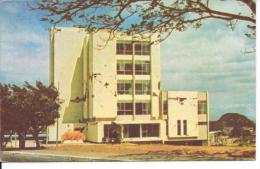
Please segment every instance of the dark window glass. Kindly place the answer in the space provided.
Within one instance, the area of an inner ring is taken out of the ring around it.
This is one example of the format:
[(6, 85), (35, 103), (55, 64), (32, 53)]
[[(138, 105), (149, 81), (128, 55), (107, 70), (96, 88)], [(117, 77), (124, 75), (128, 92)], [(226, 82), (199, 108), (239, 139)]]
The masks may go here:
[(181, 135), (181, 120), (177, 120), (177, 135)]
[(117, 114), (120, 115), (132, 115), (133, 113), (133, 103), (117, 103)]
[(209, 123), (207, 122), (198, 122), (198, 125), (207, 125)]
[(150, 62), (148, 61), (137, 61), (135, 64), (135, 74), (138, 75), (149, 75), (150, 73)]
[(187, 135), (187, 120), (183, 120), (183, 134), (186, 135)]
[(104, 125), (104, 137), (109, 138), (111, 138), (110, 125)]
[(198, 101), (198, 114), (207, 114), (207, 101)]
[(140, 137), (140, 125), (138, 124), (130, 124), (128, 125), (124, 125), (123, 128), (124, 126), (123, 134), (125, 138)]
[(165, 101), (163, 103), (163, 114), (166, 115), (168, 114), (168, 103), (169, 102)]
[(135, 88), (135, 94), (140, 95), (149, 95), (150, 93), (150, 81), (136, 81)]
[(150, 114), (151, 112), (150, 113), (151, 109), (151, 105), (150, 102), (146, 102), (148, 103), (135, 103), (136, 109), (136, 113), (137, 115), (141, 115)]
[(119, 95), (128, 94), (132, 94), (132, 82), (130, 81), (118, 81), (117, 84), (117, 92)]
[(128, 55), (132, 55), (133, 51), (132, 42), (130, 41), (118, 41), (116, 46), (117, 46), (116, 54)]
[(137, 42), (134, 44), (135, 50), (135, 55), (150, 55), (150, 46), (149, 42)]
[(120, 137), (120, 126), (118, 125), (104, 125), (104, 138), (116, 138)]
[(133, 72), (133, 68), (132, 63), (127, 63), (129, 64), (125, 64), (125, 74), (132, 74)]
[(117, 64), (117, 74), (124, 74), (128, 75), (133, 74), (133, 67), (131, 61), (118, 61)]
[(142, 124), (142, 137), (159, 137), (159, 124)]

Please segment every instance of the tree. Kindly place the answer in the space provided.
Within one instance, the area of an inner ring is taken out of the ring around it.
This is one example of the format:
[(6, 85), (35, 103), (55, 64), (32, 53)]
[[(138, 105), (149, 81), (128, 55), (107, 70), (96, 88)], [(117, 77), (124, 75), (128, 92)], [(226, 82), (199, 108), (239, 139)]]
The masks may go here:
[(37, 81), (35, 87), (30, 84), (27, 81), (25, 84), (26, 88), (27, 88), (30, 95), (30, 111), (31, 117), (29, 121), (30, 127), (30, 132), (32, 133), (33, 137), (36, 142), (36, 148), (40, 148), (40, 145), (38, 137), (39, 133), (45, 130), (46, 130), (47, 126), (48, 126), (55, 123), (55, 119), (59, 118), (59, 114), (58, 110), (60, 106), (58, 102), (58, 92), (54, 85), (51, 85), (47, 87), (43, 85), (40, 81)]
[[(2, 85), (0, 82), (0, 126), (1, 144), (1, 148), (6, 146), (6, 145), (8, 141), (11, 137), (14, 132), (13, 127), (10, 122), (11, 122), (12, 116), (13, 118), (12, 112), (9, 111), (10, 105), (10, 99), (11, 93), (10, 89), (8, 85)], [(8, 135), (9, 137), (7, 140), (5, 137), (5, 135)]]
[(55, 25), (64, 22), (73, 22), (76, 26), (85, 28), (89, 31), (96, 31), (102, 29), (106, 29), (110, 30), (111, 39), (117, 30), (129, 33), (131, 32), (143, 34), (148, 32), (150, 36), (155, 33), (159, 33), (158, 41), (161, 41), (168, 37), (173, 31), (177, 31), (181, 32), (186, 30), (187, 27), (193, 26), (194, 28), (198, 28), (202, 25), (202, 21), (212, 19), (218, 19), (227, 21), (229, 26), (233, 29), (237, 21), (242, 21), (248, 23), (249, 32), (245, 34), (251, 38), (255, 38), (256, 25), (256, 21), (255, 17), (256, 13), (256, 6), (254, 0), (232, 0), (235, 2), (247, 7), (251, 14), (248, 16), (243, 14), (239, 11), (236, 13), (231, 13), (224, 11), (217, 10), (212, 7), (213, 0), (176, 0), (172, 1), (160, 0), (85, 0), (74, 0), (70, 1), (56, 0), (48, 1), (50, 0), (42, 0), (30, 6), (34, 9), (41, 10), (48, 13), (40, 20), (47, 21)]
[(58, 108), (59, 110), (60, 104), (58, 98), (58, 92), (54, 85), (44, 86), (41, 82), (37, 81), (35, 87), (27, 82), (21, 87), (14, 85), (4, 85), (0, 84), (0, 94), (1, 98), (0, 102), (1, 128), (1, 146), (4, 147), (4, 135), (8, 135), (11, 136), (15, 131), (18, 135), (20, 149), (25, 149), (26, 134), (32, 133), (33, 137), (36, 142), (36, 147), (39, 148), (40, 146), (38, 137), (39, 133), (45, 130), (47, 126), (55, 123), (55, 119), (59, 118)]
[(254, 137), (249, 130), (245, 129), (244, 128), (240, 126), (241, 127), (236, 127), (232, 129), (229, 136), (235, 138), (239, 138), (240, 145), (245, 145), (253, 141), (253, 137)]
[(19, 148), (24, 150), (25, 146), (26, 135), (30, 126), (29, 125), (29, 121), (31, 117), (30, 114), (30, 103), (28, 91), (25, 87), (20, 87), (16, 85), (14, 85), (10, 86), (10, 87), (12, 91), (12, 94), (10, 98), (9, 103), (10, 107), (8, 109), (9, 113), (10, 113), (13, 115), (10, 120), (9, 122), (12, 127), (14, 130), (18, 135), (19, 143)]
[[(8, 142), (10, 138), (15, 132), (18, 133), (19, 138), (19, 148), (23, 149), (24, 147), (25, 149), (25, 140), (27, 131), (29, 127), (27, 121), (28, 121), (28, 117), (27, 110), (28, 106), (26, 98), (28, 98), (27, 92), (25, 88), (21, 88), (15, 85), (0, 84), (0, 89), (1, 103), (0, 107), (1, 117), (1, 147), (5, 147), (6, 143)], [(9, 136), (8, 140), (4, 137), (8, 135), (10, 135)]]

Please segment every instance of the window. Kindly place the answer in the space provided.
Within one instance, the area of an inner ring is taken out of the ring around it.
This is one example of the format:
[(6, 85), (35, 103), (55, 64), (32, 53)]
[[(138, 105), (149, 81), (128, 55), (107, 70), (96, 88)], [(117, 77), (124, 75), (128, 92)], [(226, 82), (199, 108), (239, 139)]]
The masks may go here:
[(110, 125), (104, 125), (104, 137), (109, 138), (111, 138), (112, 133), (110, 129)]
[(198, 122), (198, 125), (208, 125), (208, 122)]
[(181, 120), (177, 120), (177, 135), (181, 135)]
[(117, 114), (120, 115), (132, 115), (133, 113), (133, 103), (117, 103)]
[(166, 115), (168, 114), (168, 104), (167, 100), (165, 101), (163, 101), (163, 114)]
[[(116, 49), (116, 54), (128, 55), (132, 55), (133, 53), (133, 42), (131, 41), (125, 41), (119, 40), (118, 42), (117, 40)], [(150, 55), (150, 46), (149, 42), (134, 42), (135, 55)]]
[(150, 81), (146, 81), (142, 80), (144, 81), (136, 81), (135, 88), (135, 94), (140, 95), (149, 95), (150, 93)]
[(183, 134), (186, 135), (187, 135), (187, 120), (183, 120)]
[(142, 124), (142, 137), (159, 137), (159, 124)]
[(207, 101), (198, 101), (198, 114), (207, 114)]
[(134, 45), (135, 51), (135, 55), (150, 55), (150, 46), (149, 42), (135, 42)]
[(119, 95), (128, 94), (132, 94), (132, 81), (126, 81), (120, 80), (122, 81), (118, 81), (117, 84), (117, 92)]
[(132, 42), (130, 41), (117, 41), (116, 48), (116, 54), (128, 55), (132, 55), (133, 51)]
[(150, 73), (150, 61), (136, 61), (135, 66), (135, 74), (138, 75), (149, 75)]
[(128, 75), (133, 74), (133, 69), (132, 62), (130, 61), (118, 61), (117, 64), (117, 74), (126, 74)]
[(120, 126), (118, 125), (104, 125), (104, 137), (107, 138), (118, 138), (120, 135)]
[(122, 126), (124, 127), (123, 132), (124, 138), (140, 137), (140, 125), (138, 124), (130, 124)]
[(136, 113), (137, 115), (141, 115), (150, 114), (151, 109), (151, 105), (150, 102), (145, 102), (141, 103), (135, 103), (136, 109)]

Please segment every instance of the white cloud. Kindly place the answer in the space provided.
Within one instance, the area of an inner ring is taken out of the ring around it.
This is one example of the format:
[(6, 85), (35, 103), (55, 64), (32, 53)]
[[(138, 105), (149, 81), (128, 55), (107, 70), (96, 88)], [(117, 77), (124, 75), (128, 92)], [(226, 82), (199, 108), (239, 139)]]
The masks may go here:
[(220, 0), (212, 0), (214, 1), (210, 1), (209, 6), (213, 8), (211, 9), (220, 10), (224, 12), (227, 12), (236, 14), (241, 13), (241, 15), (248, 16), (252, 15), (251, 14), (251, 13), (248, 7), (243, 3), (236, 0), (230, 0), (226, 1)]
[(49, 53), (48, 50), (48, 40), (46, 36), (47, 35), (38, 34), (34, 32), (29, 33), (25, 31), (20, 31), (18, 32), (14, 32), (13, 34), (9, 33), (4, 35), (1, 39), (1, 50), (0, 54), (2, 57), (1, 62), (2, 66), (1, 67), (2, 71), (9, 71), (29, 73), (30, 72), (39, 72), (44, 70), (44, 68), (48, 67), (48, 61), (47, 63)]
[[(252, 107), (247, 107), (242, 105), (247, 104), (255, 105), (255, 54), (251, 54), (247, 55), (243, 53), (244, 49), (250, 47), (255, 44), (255, 42), (246, 38), (244, 34), (245, 29), (241, 27), (244, 25), (238, 25), (237, 29), (233, 32), (227, 28), (225, 26), (222, 22), (216, 22), (210, 21), (197, 31), (191, 30), (181, 33), (176, 33), (171, 37), (161, 44), (161, 69), (162, 88), (165, 90), (192, 90), (209, 91), (210, 97), (210, 105), (212, 112), (211, 117), (216, 118), (220, 114), (232, 111), (240, 111), (243, 113), (251, 114), (251, 117), (254, 117), (254, 112)], [(233, 105), (242, 103), (241, 106), (233, 106)]]
[[(20, 8), (18, 8), (17, 3), (11, 3), (15, 6), (9, 5), (5, 5), (5, 9), (7, 13), (1, 13), (0, 16), (1, 21), (0, 30), (1, 34), (0, 39), (1, 48), (0, 53), (1, 58), (0, 61), (1, 66), (0, 69), (5, 76), (1, 76), (0, 80), (6, 82), (10, 81), (15, 82), (35, 80), (41, 80), (46, 81), (48, 78), (48, 63), (49, 49), (48, 32), (43, 28), (35, 23), (36, 21), (32, 19), (30, 24), (27, 24), (28, 20), (19, 19), (18, 15), (22, 15), (19, 12)], [(18, 10), (17, 14), (14, 10)], [(12, 12), (12, 8), (14, 8)]]

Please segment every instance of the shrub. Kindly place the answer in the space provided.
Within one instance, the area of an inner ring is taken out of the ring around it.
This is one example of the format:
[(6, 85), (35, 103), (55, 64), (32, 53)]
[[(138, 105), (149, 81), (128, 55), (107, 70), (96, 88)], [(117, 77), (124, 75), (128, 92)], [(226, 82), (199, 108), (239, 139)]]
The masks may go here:
[(65, 140), (84, 140), (84, 134), (79, 131), (69, 131), (65, 132), (62, 136), (62, 140), (64, 141)]

